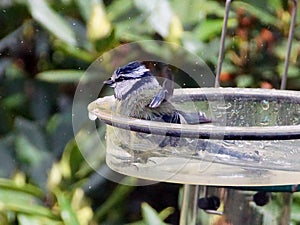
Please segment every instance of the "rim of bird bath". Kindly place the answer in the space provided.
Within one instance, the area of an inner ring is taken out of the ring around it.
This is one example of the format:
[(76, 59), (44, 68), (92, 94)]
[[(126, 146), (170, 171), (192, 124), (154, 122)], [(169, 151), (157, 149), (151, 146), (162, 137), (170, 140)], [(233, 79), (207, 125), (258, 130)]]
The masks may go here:
[[(218, 121), (205, 124), (179, 124), (159, 122), (132, 118), (124, 116), (112, 111), (109, 109), (114, 103), (114, 96), (110, 96), (103, 99), (99, 99), (93, 102), (88, 106), (89, 112), (95, 115), (104, 122), (109, 125), (127, 130), (158, 135), (174, 136), (178, 137), (187, 138), (212, 139), (233, 140), (281, 140), (300, 139), (300, 125), (291, 125), (257, 126), (231, 126), (219, 125)], [(232, 99), (237, 98), (241, 101), (276, 101), (282, 103), (298, 104), (300, 109), (300, 92), (296, 91), (270, 89), (266, 90), (262, 89), (238, 88), (185, 88), (183, 89), (174, 89), (174, 95), (171, 101), (193, 100), (202, 101), (207, 101), (209, 98), (209, 102), (218, 101), (222, 98), (226, 101)], [(109, 104), (112, 104), (108, 107), (101, 107), (104, 101)]]

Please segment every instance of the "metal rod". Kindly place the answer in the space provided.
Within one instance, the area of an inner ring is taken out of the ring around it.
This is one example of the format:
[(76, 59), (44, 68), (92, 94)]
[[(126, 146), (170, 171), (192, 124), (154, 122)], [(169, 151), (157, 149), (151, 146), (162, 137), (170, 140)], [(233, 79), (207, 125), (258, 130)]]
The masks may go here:
[(228, 19), (229, 15), (230, 5), (232, 0), (226, 0), (225, 9), (225, 13), (224, 17), (222, 30), (220, 44), (219, 49), (219, 53), (217, 66), (215, 83), (215, 87), (220, 87), (220, 77), (222, 66), (224, 54), (225, 41), (227, 29)]
[(183, 188), (184, 188), (183, 193), (183, 199), (180, 217), (180, 225), (196, 225), (197, 213), (197, 204), (199, 192), (199, 186), (195, 185), (193, 185), (185, 184)]
[(292, 44), (293, 37), (294, 33), (295, 23), (297, 15), (297, 10), (298, 0), (292, 0), (292, 1), (294, 5), (292, 13), (292, 17), (290, 25), (289, 34), (288, 40), (287, 49), (284, 66), (284, 70), (281, 82), (281, 86), (280, 89), (282, 90), (286, 89), (286, 85), (287, 81), (288, 71), (290, 56)]
[[(223, 59), (224, 55), (225, 41), (227, 30), (228, 21), (229, 13), (231, 2), (231, 0), (226, 0), (225, 7), (225, 11), (223, 23), (221, 36), (219, 50), (218, 60), (216, 73), (215, 84), (215, 88), (221, 87), (220, 86), (220, 76), (222, 68)], [(204, 194), (206, 198), (207, 192), (207, 186), (204, 186)], [(198, 188), (199, 190), (199, 186), (197, 186)]]

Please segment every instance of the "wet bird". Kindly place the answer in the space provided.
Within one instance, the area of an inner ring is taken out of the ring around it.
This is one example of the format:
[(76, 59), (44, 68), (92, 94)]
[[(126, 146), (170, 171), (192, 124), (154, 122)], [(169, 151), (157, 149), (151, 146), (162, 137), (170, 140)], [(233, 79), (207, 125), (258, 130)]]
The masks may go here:
[[(210, 121), (203, 112), (199, 111), (196, 116), (193, 116), (193, 120), (188, 114), (178, 110), (171, 104), (169, 100), (170, 95), (169, 93), (174, 91), (167, 89), (169, 80), (165, 80), (161, 86), (158, 81), (151, 71), (146, 67), (144, 63), (138, 61), (134, 61), (115, 70), (110, 78), (103, 83), (107, 84), (114, 89), (114, 95), (117, 100), (117, 111), (122, 115), (124, 115), (135, 118), (156, 121), (171, 123), (178, 123), (176, 124), (185, 123), (205, 123)], [(159, 144), (161, 148), (168, 144), (166, 140)], [(170, 145), (177, 145), (171, 141), (175, 139), (170, 138)]]
[[(116, 102), (114, 110), (124, 116), (140, 119), (169, 123), (184, 124), (182, 123), (193, 124), (207, 123), (212, 122), (204, 113), (200, 111), (189, 113), (178, 110), (169, 100), (173, 91), (167, 88), (171, 86), (168, 79), (164, 80), (163, 84), (161, 85), (151, 71), (143, 62), (135, 61), (116, 69), (108, 80), (103, 82), (114, 89), (114, 95)], [(137, 134), (134, 132), (129, 134), (119, 129), (114, 131), (115, 142), (118, 142), (120, 146), (124, 147), (123, 140), (130, 150), (135, 149), (134, 153), (147, 152), (153, 143), (157, 143), (161, 149), (167, 146), (178, 147), (177, 152), (181, 147), (185, 147), (193, 149), (197, 152), (206, 151), (213, 154), (222, 155), (237, 159), (259, 161), (260, 157), (254, 154), (235, 151), (224, 147), (223, 144), (214, 143), (209, 140), (196, 139), (190, 143), (188, 139), (181, 139), (176, 135), (172, 136), (172, 131), (167, 131), (165, 137), (160, 135)], [(153, 150), (157, 150), (154, 146)]]

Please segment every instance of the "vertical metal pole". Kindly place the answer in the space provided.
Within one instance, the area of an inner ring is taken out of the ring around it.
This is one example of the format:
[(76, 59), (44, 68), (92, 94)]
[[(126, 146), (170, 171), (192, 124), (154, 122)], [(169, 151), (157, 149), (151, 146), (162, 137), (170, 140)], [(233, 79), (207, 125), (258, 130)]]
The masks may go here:
[(292, 0), (292, 1), (294, 5), (292, 13), (292, 15), (289, 32), (288, 40), (287, 49), (284, 66), (284, 70), (281, 82), (281, 88), (279, 89), (283, 90), (286, 89), (286, 85), (287, 81), (288, 71), (290, 56), (292, 44), (293, 37), (294, 33), (294, 29), (297, 15), (297, 10), (298, 0)]
[(199, 192), (199, 186), (195, 185), (184, 184), (183, 196), (183, 200), (181, 208), (180, 221), (179, 225), (196, 225), (197, 215), (197, 204)]
[[(225, 12), (221, 36), (219, 49), (219, 53), (217, 66), (215, 82), (215, 88), (220, 87), (220, 77), (222, 66), (224, 54), (225, 40), (227, 31), (227, 27), (231, 2), (233, 0), (226, 0), (225, 8)], [(196, 224), (197, 208), (197, 203), (199, 196), (199, 186), (185, 185), (184, 188), (184, 193), (185, 191), (184, 197), (186, 197), (185, 194), (189, 194), (190, 196), (189, 204), (192, 204), (190, 211), (191, 212), (193, 212), (192, 215), (181, 215), (180, 225), (187, 224), (192, 225)], [(205, 185), (205, 194), (206, 196), (207, 191), (207, 187)], [(190, 220), (185, 219), (185, 218), (189, 218), (190, 216)], [(187, 205), (186, 208), (188, 207)]]
[(215, 83), (215, 87), (220, 87), (220, 77), (222, 66), (224, 54), (225, 41), (227, 30), (228, 19), (229, 15), (230, 5), (232, 0), (226, 0), (225, 9), (225, 13), (224, 17), (222, 30), (220, 42), (219, 51), (218, 61), (217, 66)]
[[(281, 90), (285, 90), (286, 88), (288, 72), (290, 58), (292, 43), (293, 38), (294, 34), (294, 30), (296, 21), (298, 6), (298, 0), (292, 0), (294, 6), (293, 7), (290, 26), (287, 46), (287, 50), (285, 58), (284, 66), (284, 70), (281, 82), (281, 86), (280, 88)], [(280, 217), (282, 219), (277, 223), (284, 224), (289, 224), (290, 222), (290, 218), (292, 199), (292, 193), (290, 193), (286, 192), (281, 195), (284, 207)]]

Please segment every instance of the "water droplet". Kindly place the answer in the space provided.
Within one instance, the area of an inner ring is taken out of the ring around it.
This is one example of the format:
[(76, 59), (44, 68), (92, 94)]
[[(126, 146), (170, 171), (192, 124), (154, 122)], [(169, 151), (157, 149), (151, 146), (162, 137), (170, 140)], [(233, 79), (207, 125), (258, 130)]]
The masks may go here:
[(262, 100), (261, 103), (262, 109), (264, 110), (268, 110), (270, 105), (269, 103), (270, 102), (266, 100)]
[(292, 121), (293, 126), (294, 125), (298, 125), (299, 123), (299, 118), (298, 117), (294, 117)]
[(262, 142), (261, 143), (260, 141), (259, 148), (264, 149), (265, 148), (265, 144)]
[(290, 155), (291, 154), (293, 155), (297, 153), (297, 150), (295, 149), (291, 149), (290, 151)]
[(74, 26), (76, 26), (76, 23), (74, 22), (71, 24)]
[(216, 118), (218, 118), (219, 119), (223, 117), (223, 114), (221, 112), (217, 112), (216, 116), (215, 114)]
[(22, 44), (25, 42), (22, 40), (19, 42)]
[(217, 108), (221, 110), (225, 110), (231, 108), (231, 106), (232, 106), (230, 102), (229, 103), (225, 104), (227, 103), (223, 104), (219, 104), (218, 103)]
[(271, 119), (267, 116), (266, 116), (263, 118), (262, 119), (260, 122), (261, 125), (265, 126), (269, 124), (270, 120)]
[(238, 141), (236, 142), (237, 146), (241, 148), (242, 147), (244, 147), (244, 142), (242, 141)]
[(5, 13), (6, 13), (6, 9), (3, 9), (2, 12)]
[(88, 117), (89, 115), (89, 119), (93, 121), (97, 119), (97, 116), (94, 114), (90, 112), (89, 111)]
[(211, 105), (211, 111), (216, 112), (217, 111), (217, 107), (215, 105)]
[(296, 110), (299, 115), (300, 113), (300, 106), (298, 105)]
[(224, 146), (227, 147), (225, 146), (229, 147), (235, 144), (235, 140), (224, 140), (223, 143)]

